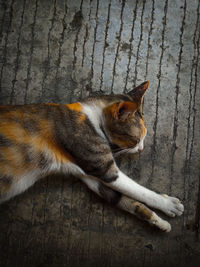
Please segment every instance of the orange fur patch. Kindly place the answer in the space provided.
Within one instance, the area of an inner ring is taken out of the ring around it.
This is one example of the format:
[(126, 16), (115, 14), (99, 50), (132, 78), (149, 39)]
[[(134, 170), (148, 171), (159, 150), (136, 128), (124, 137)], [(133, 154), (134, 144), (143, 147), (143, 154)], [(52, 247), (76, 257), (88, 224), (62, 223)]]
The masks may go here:
[[(36, 152), (40, 152), (45, 151), (45, 147), (46, 148), (50, 151), (52, 151), (52, 156), (54, 156), (57, 161), (62, 162), (74, 162), (74, 160), (72, 156), (68, 153), (66, 151), (62, 151), (54, 142), (51, 132), (53, 132), (52, 127), (52, 126), (48, 121), (44, 120), (41, 120), (37, 123), (39, 123), (41, 131), (31, 135), (22, 127), (18, 124), (14, 122), (10, 123), (5, 123), (2, 125), (0, 125), (0, 132), (3, 134), (12, 141), (17, 144), (27, 144), (31, 146), (35, 149)], [(15, 158), (19, 158), (21, 156), (14, 152), (13, 150), (11, 154), (10, 148), (1, 148), (6, 150), (4, 152), (6, 155), (6, 157), (12, 164), (14, 167), (14, 162), (16, 162)], [(17, 172), (17, 167), (16, 170)]]
[(62, 151), (62, 148), (60, 148), (55, 144), (52, 142), (52, 138), (49, 136), (50, 137), (46, 138), (45, 143), (47, 144), (45, 144), (48, 148), (49, 150), (53, 152), (53, 154), (58, 162), (70, 163), (70, 162), (74, 163), (75, 161), (73, 157), (66, 151)]
[(17, 143), (28, 143), (29, 141), (29, 137), (24, 129), (21, 127), (16, 123), (12, 122), (13, 123), (3, 123), (0, 127), (0, 132), (4, 134), (7, 137), (13, 141)]
[(135, 209), (135, 214), (140, 218), (144, 220), (150, 221), (152, 217), (153, 213), (153, 212), (142, 204), (138, 202), (134, 203), (136, 204)]
[(60, 104), (52, 103), (46, 103), (46, 105), (53, 106), (58, 106)]
[(141, 128), (142, 132), (142, 134), (141, 132), (142, 136), (143, 138), (146, 133), (146, 129), (144, 121), (144, 119), (141, 119), (140, 122), (142, 126), (142, 130)]
[(65, 105), (70, 109), (74, 111), (81, 112), (82, 111), (82, 107), (80, 103), (77, 102), (75, 103)]
[(144, 86), (144, 89), (147, 89), (149, 86), (149, 81), (147, 80)]
[(80, 103), (76, 102), (74, 103), (65, 105), (68, 107), (68, 108), (74, 111), (79, 113), (79, 116), (77, 121), (79, 124), (83, 122), (84, 121), (86, 117), (85, 114), (82, 113), (82, 105)]

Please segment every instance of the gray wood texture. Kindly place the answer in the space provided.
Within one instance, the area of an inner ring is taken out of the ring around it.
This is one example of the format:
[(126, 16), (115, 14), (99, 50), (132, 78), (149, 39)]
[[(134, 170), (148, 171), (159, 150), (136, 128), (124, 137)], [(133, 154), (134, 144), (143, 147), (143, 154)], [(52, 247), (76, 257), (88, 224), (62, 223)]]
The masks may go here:
[(89, 95), (125, 92), (147, 79), (151, 82), (144, 103), (144, 111), (148, 128), (144, 152), (139, 156), (121, 158), (118, 162), (124, 172), (141, 184), (159, 192), (170, 194), (181, 198), (185, 206), (184, 216), (168, 220), (172, 225), (172, 230), (168, 235), (154, 230), (132, 216), (109, 205), (93, 194), (76, 178), (60, 176), (48, 177), (23, 194), (0, 206), (0, 267), (56, 266), (132, 266), (136, 267), (157, 266), (200, 266), (200, 245), (199, 241), (200, 203), (200, 90), (199, 72), (200, 4), (199, 0), (125, 0), (121, 1), (117, 0), (0, 0), (0, 104), (16, 104), (50, 102), (65, 103), (76, 101)]

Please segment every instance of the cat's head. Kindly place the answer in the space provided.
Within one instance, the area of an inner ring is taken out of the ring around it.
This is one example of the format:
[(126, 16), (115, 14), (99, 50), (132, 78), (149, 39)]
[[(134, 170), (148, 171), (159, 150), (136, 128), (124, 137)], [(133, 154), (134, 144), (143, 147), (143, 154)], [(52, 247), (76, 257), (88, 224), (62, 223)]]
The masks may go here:
[(142, 111), (142, 107), (143, 97), (149, 85), (148, 80), (134, 89), (126, 95), (116, 95), (110, 96), (108, 104), (104, 109), (104, 116), (106, 129), (106, 133), (108, 137), (112, 151), (116, 154), (119, 154), (123, 152), (132, 153), (142, 152), (144, 145), (144, 140), (147, 132)]

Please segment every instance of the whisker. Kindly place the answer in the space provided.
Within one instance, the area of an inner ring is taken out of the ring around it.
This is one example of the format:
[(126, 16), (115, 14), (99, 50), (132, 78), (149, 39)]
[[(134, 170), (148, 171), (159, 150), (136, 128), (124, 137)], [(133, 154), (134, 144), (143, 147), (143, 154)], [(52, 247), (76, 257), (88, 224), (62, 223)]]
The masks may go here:
[(123, 147), (122, 148), (112, 149), (113, 152), (116, 152), (128, 149), (129, 148)]
[(132, 148), (127, 148), (123, 149), (117, 152), (115, 152), (116, 157), (117, 156), (123, 153), (129, 152), (131, 149)]
[(113, 152), (117, 152), (125, 149), (127, 148), (120, 148), (116, 149), (112, 149)]

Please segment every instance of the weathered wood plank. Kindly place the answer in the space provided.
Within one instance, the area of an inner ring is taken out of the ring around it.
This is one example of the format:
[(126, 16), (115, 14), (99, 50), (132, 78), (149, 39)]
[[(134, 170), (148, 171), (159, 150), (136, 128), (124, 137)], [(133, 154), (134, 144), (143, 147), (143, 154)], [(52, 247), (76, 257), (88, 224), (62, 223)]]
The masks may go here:
[(200, 266), (199, 226), (200, 222), (200, 168), (199, 164), (200, 152), (200, 93), (199, 68), (200, 36), (200, 1), (179, 0), (175, 1), (169, 0), (162, 1), (116, 0), (103, 1), (97, 0), (43, 0), (0, 0), (0, 104), (17, 104), (55, 101), (61, 103), (71, 102), (96, 93), (126, 92), (145, 79), (150, 80), (150, 88), (145, 97), (144, 108), (148, 129), (144, 152), (140, 156), (119, 158), (119, 164), (124, 171), (140, 183), (157, 191), (176, 195), (184, 201), (185, 213), (181, 218), (170, 219), (172, 226), (172, 232), (166, 235), (154, 230), (130, 215), (115, 209), (96, 196), (77, 180), (71, 177), (48, 177), (20, 196), (0, 206), (0, 266), (43, 266), (163, 266)]

